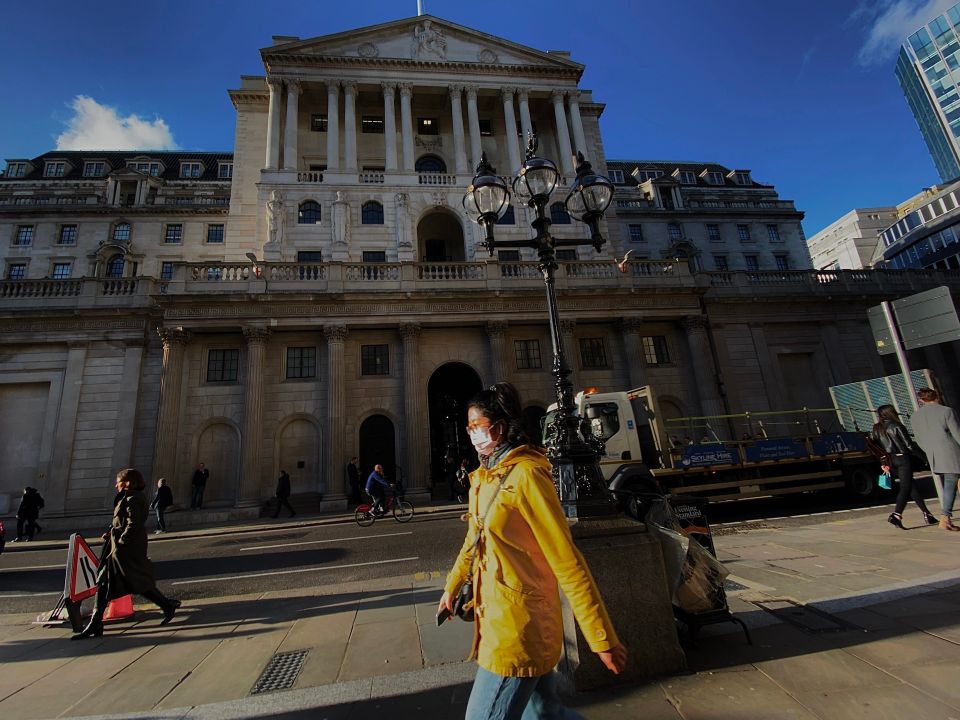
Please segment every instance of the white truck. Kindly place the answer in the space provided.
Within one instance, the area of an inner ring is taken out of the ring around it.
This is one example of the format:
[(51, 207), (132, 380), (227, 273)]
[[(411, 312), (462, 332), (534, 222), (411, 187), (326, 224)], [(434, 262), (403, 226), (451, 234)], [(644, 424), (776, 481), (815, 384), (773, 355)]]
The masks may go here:
[[(787, 411), (661, 419), (651, 387), (645, 386), (624, 392), (600, 392), (592, 387), (575, 395), (576, 415), (587, 420), (591, 432), (605, 443), (605, 451), (599, 462), (606, 482), (629, 479), (649, 482), (652, 475), (660, 491), (702, 497), (714, 502), (841, 488), (862, 499), (876, 494), (879, 462), (867, 449), (863, 433), (844, 431), (837, 420), (835, 409)], [(548, 427), (556, 406), (551, 406), (542, 427)]]

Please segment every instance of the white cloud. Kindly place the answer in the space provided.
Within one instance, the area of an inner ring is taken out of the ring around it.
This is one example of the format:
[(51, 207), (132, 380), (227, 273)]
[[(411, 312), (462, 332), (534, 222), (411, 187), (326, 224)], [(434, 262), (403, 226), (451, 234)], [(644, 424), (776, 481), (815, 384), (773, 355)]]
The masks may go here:
[(178, 147), (167, 124), (162, 118), (156, 117), (151, 121), (135, 115), (121, 117), (116, 109), (99, 103), (91, 97), (81, 95), (74, 98), (72, 105), (74, 114), (67, 124), (67, 128), (57, 139), (56, 150), (135, 150), (139, 149), (166, 150), (176, 150)]
[(861, 3), (854, 11), (848, 21), (864, 22), (869, 26), (866, 39), (859, 52), (858, 59), (861, 65), (868, 66), (889, 62), (909, 35), (957, 3), (956, 0), (906, 0), (881, 0), (875, 4)]

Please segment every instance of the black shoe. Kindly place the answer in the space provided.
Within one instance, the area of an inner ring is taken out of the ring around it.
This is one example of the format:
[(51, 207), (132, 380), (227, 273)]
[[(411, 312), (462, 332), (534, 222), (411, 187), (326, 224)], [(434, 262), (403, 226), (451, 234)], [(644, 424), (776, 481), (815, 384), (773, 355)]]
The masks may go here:
[(102, 618), (94, 616), (82, 631), (72, 636), (70, 640), (76, 640), (102, 636), (104, 628)]
[(901, 517), (896, 514), (897, 513), (892, 513), (888, 518), (888, 522), (896, 527), (900, 529), (905, 529), (902, 523)]
[(928, 525), (939, 525), (939, 520), (927, 511), (924, 516), (926, 521)]
[(160, 623), (160, 625), (167, 625), (173, 618), (176, 611), (182, 604), (180, 600), (170, 599), (163, 610), (164, 614), (164, 618)]

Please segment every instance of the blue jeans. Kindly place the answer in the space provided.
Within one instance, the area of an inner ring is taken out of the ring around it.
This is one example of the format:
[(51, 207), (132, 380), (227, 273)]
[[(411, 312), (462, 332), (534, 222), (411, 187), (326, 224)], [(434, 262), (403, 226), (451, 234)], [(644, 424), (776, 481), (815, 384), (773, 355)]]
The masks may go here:
[(539, 677), (502, 677), (479, 667), (468, 702), (465, 720), (584, 720), (583, 716), (563, 706), (557, 693), (557, 672), (551, 672)]
[(956, 495), (959, 475), (956, 473), (938, 473), (943, 486), (942, 514), (952, 518), (952, 511)]

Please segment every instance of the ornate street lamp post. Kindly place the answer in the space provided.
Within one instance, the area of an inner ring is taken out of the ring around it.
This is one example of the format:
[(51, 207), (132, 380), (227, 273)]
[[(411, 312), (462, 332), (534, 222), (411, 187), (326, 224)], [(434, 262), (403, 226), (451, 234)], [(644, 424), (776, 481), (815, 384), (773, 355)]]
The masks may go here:
[(536, 216), (531, 224), (536, 232), (535, 237), (524, 241), (495, 241), (494, 225), (509, 205), (510, 191), (483, 154), (472, 182), (463, 200), (464, 209), (485, 231), (484, 245), (492, 256), (496, 248), (534, 248), (538, 253), (539, 267), (544, 279), (551, 336), (557, 409), (548, 428), (547, 452), (554, 468), (554, 481), (568, 517), (610, 514), (615, 511), (598, 464), (598, 454), (603, 445), (589, 432), (582, 429), (583, 421), (575, 415), (574, 394), (561, 333), (554, 278), (557, 267), (555, 251), (557, 247), (591, 244), (598, 252), (605, 242), (598, 225), (612, 199), (614, 187), (610, 180), (594, 173), (581, 152), (577, 153), (576, 177), (565, 201), (568, 214), (590, 227), (591, 237), (587, 240), (554, 238), (550, 233), (551, 220), (547, 212), (549, 200), (561, 177), (554, 162), (536, 155), (537, 141), (531, 134), (524, 161), (512, 183), (513, 194), (534, 210)]

